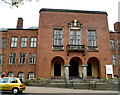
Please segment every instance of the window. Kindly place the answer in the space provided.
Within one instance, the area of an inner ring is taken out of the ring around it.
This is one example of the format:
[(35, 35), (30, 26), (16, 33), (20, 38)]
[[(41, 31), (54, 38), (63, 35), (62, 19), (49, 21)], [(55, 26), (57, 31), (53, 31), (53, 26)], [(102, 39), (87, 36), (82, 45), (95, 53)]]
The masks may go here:
[(37, 45), (37, 38), (33, 38), (32, 36), (31, 40), (30, 47), (36, 47)]
[(17, 37), (12, 37), (11, 40), (11, 47), (17, 47), (17, 43), (18, 39)]
[(88, 46), (94, 46), (92, 47), (97, 46), (97, 41), (96, 30), (91, 30), (93, 29), (89, 30), (88, 28)]
[(12, 72), (8, 72), (8, 77), (14, 77), (14, 73)]
[(22, 37), (21, 40), (21, 47), (27, 47), (27, 37)]
[(19, 62), (21, 64), (25, 64), (26, 60), (26, 53), (20, 53), (20, 57)]
[(120, 63), (120, 55), (118, 55), (119, 65)]
[(70, 29), (69, 34), (69, 44), (72, 45), (81, 45), (81, 33), (80, 29)]
[(32, 79), (35, 78), (35, 74), (33, 72), (29, 72), (28, 77), (28, 79)]
[(15, 64), (16, 60), (16, 53), (10, 53), (9, 60), (9, 64)]
[(4, 61), (4, 57), (3, 54), (0, 54), (0, 65), (2, 65)]
[(114, 55), (112, 55), (112, 62), (114, 66), (116, 63), (116, 56)]
[(63, 35), (63, 28), (61, 27), (57, 27), (55, 28), (54, 26), (53, 37), (54, 40), (53, 45), (56, 46), (62, 46), (63, 44), (63, 39), (62, 41)]
[(111, 48), (111, 49), (115, 49), (115, 47), (114, 40), (110, 40)]
[(120, 51), (120, 40), (118, 40), (118, 48)]
[(6, 39), (4, 38), (3, 37), (0, 43), (1, 45), (0, 44), (0, 49), (4, 49), (6, 46)]
[(19, 78), (23, 80), (24, 80), (24, 73), (23, 72), (19, 72), (18, 75)]
[(29, 64), (35, 64), (36, 62), (36, 54), (32, 53), (30, 53), (29, 56)]

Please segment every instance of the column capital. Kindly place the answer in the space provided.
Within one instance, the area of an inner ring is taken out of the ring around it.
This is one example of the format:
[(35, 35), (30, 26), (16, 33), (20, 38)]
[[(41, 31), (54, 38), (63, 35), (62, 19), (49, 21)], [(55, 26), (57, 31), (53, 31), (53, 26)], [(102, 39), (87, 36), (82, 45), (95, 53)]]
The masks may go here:
[(89, 65), (87, 64), (82, 64), (82, 67), (87, 67)]
[(64, 64), (64, 67), (69, 67), (71, 65), (69, 64)]

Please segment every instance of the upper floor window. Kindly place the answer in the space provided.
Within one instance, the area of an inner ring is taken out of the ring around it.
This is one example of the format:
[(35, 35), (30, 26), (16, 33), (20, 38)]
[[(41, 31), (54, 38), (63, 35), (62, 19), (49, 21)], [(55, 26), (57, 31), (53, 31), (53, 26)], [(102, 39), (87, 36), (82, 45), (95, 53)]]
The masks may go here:
[(15, 64), (16, 60), (16, 53), (10, 53), (9, 60), (9, 64)]
[(26, 53), (20, 53), (20, 57), (19, 62), (21, 64), (25, 64), (26, 60)]
[(71, 21), (71, 23), (68, 23), (69, 31), (69, 45), (81, 45), (81, 38), (82, 33), (81, 29), (82, 31), (81, 27), (82, 29), (82, 24), (80, 24), (80, 22), (75, 19), (74, 21)]
[(33, 37), (31, 38), (30, 47), (37, 47), (37, 38), (36, 37)]
[(112, 55), (112, 62), (114, 66), (116, 63), (116, 56), (114, 55)]
[(32, 53), (30, 53), (29, 56), (29, 64), (35, 64), (36, 62), (36, 54)]
[(27, 37), (22, 37), (21, 40), (21, 47), (27, 47)]
[(3, 54), (0, 54), (0, 65), (2, 65), (4, 61), (4, 57)]
[(11, 47), (17, 47), (17, 43), (18, 39), (17, 37), (12, 37), (11, 40)]
[(80, 29), (70, 29), (69, 34), (69, 44), (72, 45), (81, 45), (81, 33)]
[(115, 49), (115, 47), (114, 40), (110, 40), (111, 48), (111, 49)]
[(59, 50), (63, 49), (63, 27), (54, 27), (53, 30), (54, 28), (53, 33), (53, 49), (56, 50), (54, 49)]
[(4, 38), (3, 37), (0, 43), (1, 45), (0, 44), (0, 49), (4, 49), (6, 46), (6, 39)]
[(118, 49), (120, 49), (120, 40), (118, 40)]
[(63, 35), (63, 28), (61, 27), (54, 27), (53, 34), (53, 38), (54, 40), (53, 45), (56, 46), (62, 46), (63, 44), (63, 39), (62, 41)]
[(97, 39), (96, 30), (92, 29), (88, 29), (88, 46), (97, 46)]

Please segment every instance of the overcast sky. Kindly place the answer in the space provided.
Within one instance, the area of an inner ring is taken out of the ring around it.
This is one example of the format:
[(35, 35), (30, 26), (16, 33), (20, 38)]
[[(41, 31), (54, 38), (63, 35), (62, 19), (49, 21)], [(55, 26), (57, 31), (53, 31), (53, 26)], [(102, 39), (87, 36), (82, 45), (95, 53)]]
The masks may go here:
[(39, 10), (42, 8), (47, 8), (64, 9), (68, 9), (79, 10), (83, 10), (100, 11), (106, 11), (108, 13), (108, 17), (109, 29), (111, 30), (115, 29), (113, 27), (113, 23), (118, 22), (118, 4), (119, 0), (39, 0), (39, 2), (36, 2), (36, 0), (31, 1), (33, 2), (25, 2), (24, 5), (22, 5), (19, 7), (18, 8), (12, 7), (10, 5), (0, 2), (0, 28), (15, 28), (17, 23), (17, 19), (18, 17), (22, 17), (24, 21), (23, 28), (28, 28), (34, 26), (38, 26), (39, 18)]

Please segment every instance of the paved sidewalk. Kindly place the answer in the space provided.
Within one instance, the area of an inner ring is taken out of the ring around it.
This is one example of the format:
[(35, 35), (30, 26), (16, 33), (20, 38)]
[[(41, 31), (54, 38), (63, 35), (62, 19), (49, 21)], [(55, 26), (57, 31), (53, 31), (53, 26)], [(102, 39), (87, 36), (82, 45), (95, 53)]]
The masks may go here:
[(113, 91), (103, 90), (105, 91), (101, 90), (92, 90), (78, 89), (73, 89), (61, 88), (57, 88), (43, 87), (39, 87), (27, 86), (26, 90), (22, 93), (118, 93), (118, 91)]

